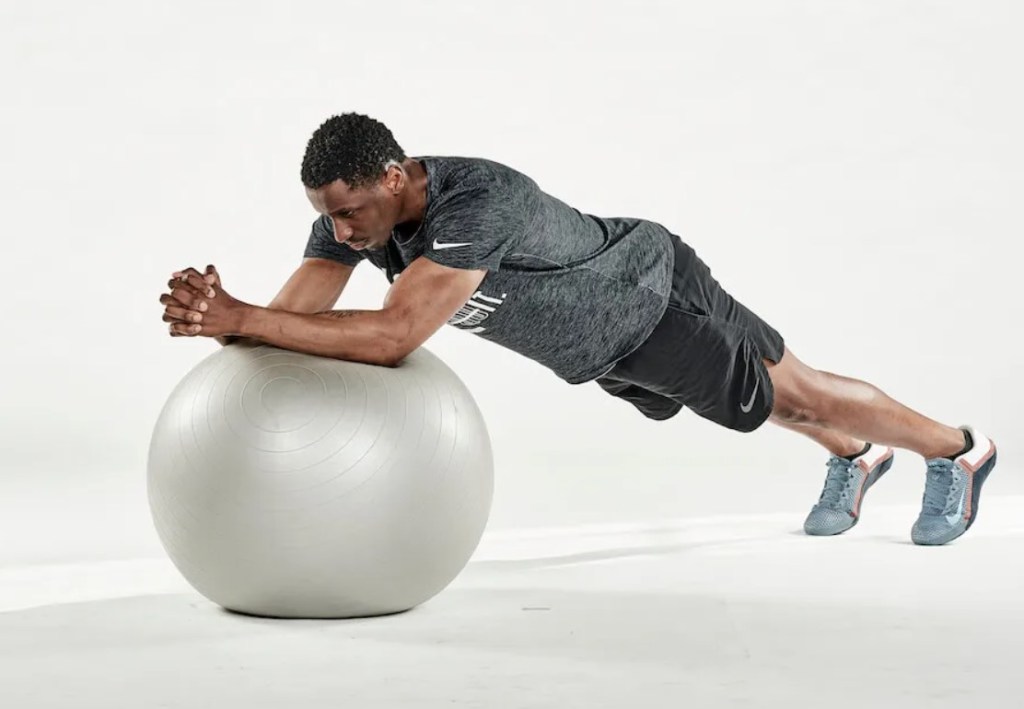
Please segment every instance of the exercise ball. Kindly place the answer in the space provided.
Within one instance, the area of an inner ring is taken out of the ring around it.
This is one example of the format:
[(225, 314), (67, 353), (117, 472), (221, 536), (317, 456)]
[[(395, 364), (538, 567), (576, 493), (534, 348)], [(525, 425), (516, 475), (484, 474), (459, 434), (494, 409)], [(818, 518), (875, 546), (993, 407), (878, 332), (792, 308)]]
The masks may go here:
[(158, 537), (174, 565), (198, 592), (223, 608), (251, 615), (284, 618), (337, 618), (382, 615), (408, 610), (441, 592), (463, 569), (480, 541), (490, 510), (493, 491), (493, 458), (485, 422), (468, 389), (450, 368), (422, 346), (394, 368), (307, 355), (266, 345), (237, 343), (222, 348), (201, 361), (174, 389), (156, 421), (148, 452), (147, 473), (148, 500)]

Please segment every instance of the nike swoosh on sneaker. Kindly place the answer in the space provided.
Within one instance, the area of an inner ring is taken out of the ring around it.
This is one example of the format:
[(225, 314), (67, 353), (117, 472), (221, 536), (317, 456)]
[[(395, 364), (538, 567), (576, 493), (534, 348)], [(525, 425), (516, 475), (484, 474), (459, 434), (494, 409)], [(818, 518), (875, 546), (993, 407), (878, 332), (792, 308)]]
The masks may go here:
[(442, 243), (435, 239), (433, 243), (433, 248), (436, 250), (441, 250), (445, 249), (461, 247), (470, 245), (471, 242), (455, 243), (454, 242)]
[(742, 413), (749, 413), (752, 409), (757, 393), (759, 386), (760, 380), (756, 381), (754, 390), (752, 395), (749, 401), (746, 405), (742, 404), (740, 406)]
[(958, 523), (963, 516), (965, 504), (965, 496), (961, 495), (955, 511), (945, 516), (947, 523), (951, 525)]

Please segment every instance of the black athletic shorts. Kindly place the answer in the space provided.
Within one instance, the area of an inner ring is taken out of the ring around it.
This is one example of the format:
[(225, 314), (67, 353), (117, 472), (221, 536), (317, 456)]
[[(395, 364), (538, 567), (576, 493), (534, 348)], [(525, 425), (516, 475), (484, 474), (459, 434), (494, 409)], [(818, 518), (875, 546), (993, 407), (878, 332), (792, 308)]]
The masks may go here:
[(675, 261), (671, 294), (664, 316), (646, 341), (596, 380), (604, 390), (631, 403), (650, 419), (663, 420), (674, 416), (685, 406), (704, 418), (736, 431), (750, 432), (762, 425), (771, 413), (774, 401), (774, 390), (762, 357), (777, 363), (783, 356), (784, 340), (778, 332), (727, 293), (712, 276), (709, 268), (682, 239), (675, 237)]

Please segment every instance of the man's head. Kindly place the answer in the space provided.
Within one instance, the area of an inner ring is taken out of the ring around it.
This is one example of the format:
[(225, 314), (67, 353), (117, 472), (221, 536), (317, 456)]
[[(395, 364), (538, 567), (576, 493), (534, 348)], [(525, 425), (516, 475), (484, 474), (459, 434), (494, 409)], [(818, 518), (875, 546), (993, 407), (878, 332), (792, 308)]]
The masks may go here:
[(409, 181), (402, 164), (408, 159), (386, 125), (364, 115), (347, 113), (329, 118), (314, 132), (307, 145), (301, 168), (301, 176), (308, 197), (315, 209), (331, 218), (337, 242), (346, 242), (355, 249), (380, 248), (386, 243), (402, 212), (403, 194)]

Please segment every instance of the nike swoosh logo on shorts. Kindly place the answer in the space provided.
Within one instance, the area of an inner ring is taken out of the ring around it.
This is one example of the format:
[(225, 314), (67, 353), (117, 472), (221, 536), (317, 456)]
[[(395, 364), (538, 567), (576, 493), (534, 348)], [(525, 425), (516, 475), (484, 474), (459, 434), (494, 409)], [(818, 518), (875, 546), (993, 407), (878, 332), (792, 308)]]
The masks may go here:
[(741, 404), (740, 406), (742, 413), (749, 413), (752, 409), (757, 393), (759, 386), (759, 381), (760, 380), (756, 381), (754, 390), (749, 402), (745, 405)]
[(470, 245), (470, 242), (458, 243), (442, 243), (435, 239), (433, 243), (433, 248), (436, 250), (440, 250), (444, 249), (461, 247)]

